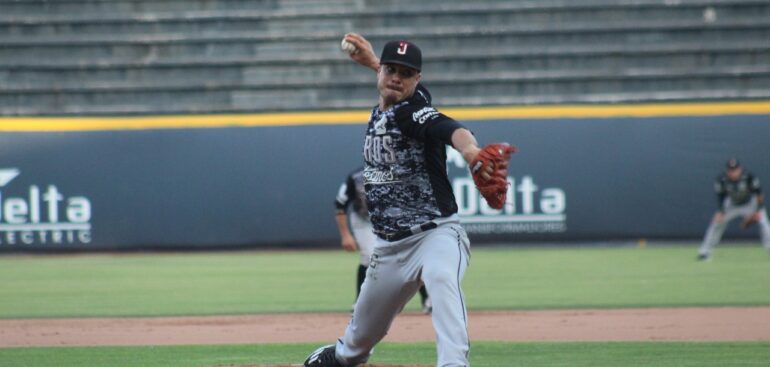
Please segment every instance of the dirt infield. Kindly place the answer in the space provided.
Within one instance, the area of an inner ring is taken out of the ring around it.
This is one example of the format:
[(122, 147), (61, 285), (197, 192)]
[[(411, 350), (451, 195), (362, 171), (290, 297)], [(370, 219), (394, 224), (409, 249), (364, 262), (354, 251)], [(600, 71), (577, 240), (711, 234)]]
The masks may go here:
[[(312, 342), (331, 342), (340, 336), (350, 316), (344, 313), (322, 314), (290, 314), (190, 317), (60, 319), (14, 319), (0, 320), (0, 347), (49, 346), (145, 345), (225, 344)], [(747, 341), (770, 340), (770, 307), (726, 307), (722, 308), (698, 308), (591, 310), (519, 311), (471, 312), (469, 316), (469, 332), (472, 340), (523, 341)], [(398, 316), (385, 341), (397, 342), (434, 341), (434, 335), (430, 317), (417, 313), (406, 313)]]

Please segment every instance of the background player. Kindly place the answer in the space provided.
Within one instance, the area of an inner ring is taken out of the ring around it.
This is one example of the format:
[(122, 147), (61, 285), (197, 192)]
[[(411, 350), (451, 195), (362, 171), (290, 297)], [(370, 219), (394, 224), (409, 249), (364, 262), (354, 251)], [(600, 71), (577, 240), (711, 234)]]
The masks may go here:
[[(391, 41), (386, 44), (378, 60), (369, 42), (359, 35), (347, 34), (344, 41), (354, 44), (353, 49), (347, 49), (354, 61), (377, 71), (378, 104), (372, 109), (364, 141), (364, 180), (370, 217), (377, 239), (370, 265), (350, 322), (343, 336), (336, 344), (319, 348), (305, 360), (305, 367), (339, 367), (356, 366), (367, 361), (373, 348), (386, 334), (394, 318), (424, 282), (431, 297), (433, 305), (432, 321), (436, 336), (438, 367), (468, 367), (469, 343), (465, 302), (460, 283), (469, 264), (470, 243), (457, 215), (457, 205), (446, 171), (446, 144), (460, 152), (474, 172), (489, 180), (506, 176), (508, 159), (512, 151), (510, 146), (495, 146), (493, 154), (503, 158), (498, 162), (476, 160), (482, 151), (469, 130), (432, 107), (425, 88), (420, 85), (422, 62), (421, 49), (408, 41)], [(502, 205), (505, 194), (492, 198)]]
[[(336, 211), (335, 218), (340, 235), (342, 248), (347, 251), (353, 252), (359, 249), (360, 259), (357, 271), (356, 300), (360, 292), (361, 286), (365, 278), (366, 270), (369, 265), (376, 238), (369, 217), (364, 189), (363, 168), (362, 166), (349, 174), (340, 187), (335, 201)], [(431, 312), (431, 304), (424, 286), (420, 288), (421, 303), (423, 312), (427, 314)]]
[(739, 161), (733, 158), (727, 162), (726, 171), (718, 176), (715, 183), (715, 190), (717, 194), (719, 207), (708, 228), (698, 254), (698, 260), (709, 260), (713, 249), (720, 240), (729, 222), (739, 216), (745, 218), (742, 227), (746, 228), (755, 223), (759, 223), (762, 243), (766, 249), (770, 252), (770, 225), (764, 206), (764, 200), (759, 181), (753, 174), (743, 169)]

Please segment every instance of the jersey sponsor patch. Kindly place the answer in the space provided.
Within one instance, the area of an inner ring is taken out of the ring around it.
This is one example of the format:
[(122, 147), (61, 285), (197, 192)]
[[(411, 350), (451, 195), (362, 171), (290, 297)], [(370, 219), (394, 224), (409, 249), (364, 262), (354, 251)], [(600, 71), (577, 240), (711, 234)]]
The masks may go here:
[(433, 107), (427, 106), (417, 111), (412, 114), (412, 120), (420, 124), (424, 124), (427, 120), (433, 119), (439, 116), (439, 112)]
[(391, 169), (385, 170), (378, 169), (375, 167), (368, 167), (363, 171), (364, 184), (371, 185), (394, 183), (398, 181), (395, 177)]

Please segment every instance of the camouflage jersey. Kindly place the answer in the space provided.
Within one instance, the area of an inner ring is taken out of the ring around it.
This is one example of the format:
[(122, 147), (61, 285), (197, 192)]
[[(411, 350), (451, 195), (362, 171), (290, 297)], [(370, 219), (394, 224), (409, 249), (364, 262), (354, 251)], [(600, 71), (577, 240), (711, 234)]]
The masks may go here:
[(371, 223), (378, 236), (395, 233), (440, 217), (447, 217), (457, 212), (457, 205), (446, 171), (446, 145), (451, 145), (451, 136), (455, 129), (463, 127), (458, 122), (442, 114), (431, 106), (429, 92), (419, 84), (412, 96), (384, 111), (375, 106), (372, 111), (366, 133), (363, 154), (365, 163), (364, 180)]

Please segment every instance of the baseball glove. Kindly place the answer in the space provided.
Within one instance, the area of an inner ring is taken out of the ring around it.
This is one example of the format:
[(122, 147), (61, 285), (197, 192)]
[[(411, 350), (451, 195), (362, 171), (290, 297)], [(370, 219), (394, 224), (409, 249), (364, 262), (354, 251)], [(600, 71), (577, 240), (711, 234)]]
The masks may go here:
[(741, 224), (741, 228), (744, 229), (748, 229), (752, 227), (753, 225), (759, 221), (759, 216), (756, 212), (748, 217), (747, 216)]
[(518, 149), (506, 143), (496, 143), (484, 146), (471, 163), (471, 171), (474, 182), (478, 190), (485, 199), (491, 208), (500, 209), (505, 205), (509, 182), (507, 181), (508, 167), (511, 154), (515, 153)]

